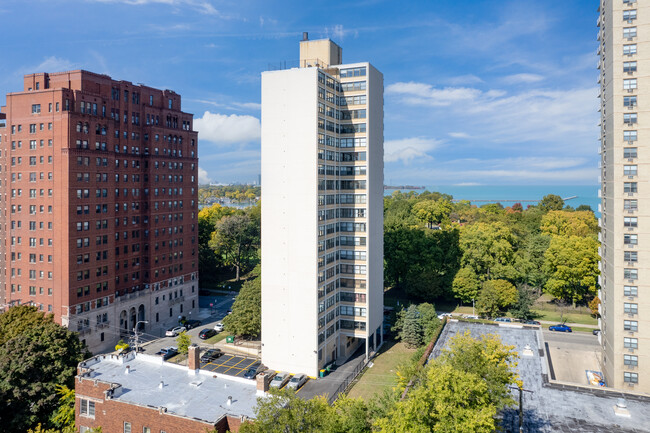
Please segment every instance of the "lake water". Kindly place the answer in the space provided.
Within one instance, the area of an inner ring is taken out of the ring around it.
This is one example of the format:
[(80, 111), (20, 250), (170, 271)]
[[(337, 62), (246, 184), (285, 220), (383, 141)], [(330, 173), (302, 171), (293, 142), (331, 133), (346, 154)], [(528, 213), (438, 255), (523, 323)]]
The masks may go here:
[[(509, 206), (520, 201), (525, 209), (529, 204), (533, 205), (547, 194), (554, 194), (563, 198), (576, 197), (565, 201), (565, 204), (575, 208), (583, 204), (589, 205), (599, 217), (598, 206), (600, 200), (598, 196), (599, 185), (540, 185), (536, 186), (500, 185), (495, 186), (481, 185), (477, 186), (431, 185), (425, 187), (429, 191), (435, 191), (451, 195), (458, 200), (467, 200), (478, 206), (485, 204), (498, 202), (505, 206)], [(385, 190), (385, 195), (390, 195), (394, 190)], [(416, 190), (417, 193), (425, 190)], [(527, 202), (525, 200), (535, 200)]]

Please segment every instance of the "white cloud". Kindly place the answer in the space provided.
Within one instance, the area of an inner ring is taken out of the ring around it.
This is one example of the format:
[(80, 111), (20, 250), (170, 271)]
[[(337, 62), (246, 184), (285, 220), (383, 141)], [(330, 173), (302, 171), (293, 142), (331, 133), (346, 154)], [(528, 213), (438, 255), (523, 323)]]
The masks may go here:
[(384, 162), (392, 162), (401, 161), (406, 164), (410, 163), (413, 159), (432, 159), (432, 157), (427, 153), (434, 149), (443, 142), (434, 139), (421, 137), (414, 137), (410, 138), (407, 138), (395, 140), (389, 140), (384, 143)]
[(515, 74), (504, 77), (502, 81), (508, 84), (527, 84), (539, 82), (545, 79), (545, 77), (541, 75), (537, 74), (525, 73), (521, 73), (519, 74)]
[(467, 133), (463, 132), (449, 132), (448, 135), (453, 138), (464, 139), (472, 137)]
[(104, 3), (120, 3), (130, 5), (162, 4), (176, 7), (187, 6), (205, 15), (216, 15), (221, 16), (222, 14), (207, 0), (90, 0), (92, 1)]
[(475, 75), (471, 74), (464, 75), (453, 77), (446, 80), (447, 83), (453, 85), (464, 85), (479, 84), (485, 82), (481, 78)]
[(261, 135), (260, 119), (247, 115), (227, 115), (206, 111), (202, 117), (195, 119), (194, 124), (195, 129), (199, 132), (199, 139), (219, 144), (246, 143), (259, 140)]
[(199, 184), (207, 184), (211, 183), (212, 179), (208, 176), (208, 172), (204, 169), (200, 167), (198, 169), (198, 180)]
[(75, 69), (75, 65), (67, 59), (58, 58), (54, 56), (46, 58), (38, 65), (33, 67), (28, 68), (30, 72), (60, 72), (67, 71)]
[(482, 95), (481, 90), (464, 87), (447, 87), (442, 89), (438, 89), (428, 84), (412, 82), (405, 83), (399, 82), (390, 85), (386, 87), (386, 93), (389, 95), (393, 94), (400, 95), (403, 102), (410, 105), (447, 106), (457, 102), (474, 100)]

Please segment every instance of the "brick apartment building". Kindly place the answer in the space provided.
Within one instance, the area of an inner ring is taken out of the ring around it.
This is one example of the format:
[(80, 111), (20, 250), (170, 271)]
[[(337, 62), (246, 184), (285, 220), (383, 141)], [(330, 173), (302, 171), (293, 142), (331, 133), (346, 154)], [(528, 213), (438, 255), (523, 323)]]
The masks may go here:
[(75, 384), (75, 423), (81, 433), (95, 427), (102, 427), (103, 432), (118, 433), (204, 433), (215, 430), (219, 433), (237, 432), (242, 422), (253, 418), (257, 398), (269, 389), (271, 374), (260, 373), (255, 381), (199, 369), (200, 348), (194, 345), (189, 348), (188, 367), (166, 362), (159, 357), (131, 352), (125, 355), (112, 354), (96, 356), (79, 364)]
[(31, 74), (24, 76), (24, 91), (8, 94), (0, 117), (0, 307), (29, 303), (54, 315), (57, 321), (75, 331), (94, 353), (111, 349), (119, 338), (127, 336), (140, 320), (149, 322), (139, 325), (144, 332), (155, 335), (198, 309), (197, 182), (198, 171), (197, 134), (192, 128), (193, 115), (181, 111), (181, 97), (172, 91), (156, 89), (81, 70), (71, 72)]

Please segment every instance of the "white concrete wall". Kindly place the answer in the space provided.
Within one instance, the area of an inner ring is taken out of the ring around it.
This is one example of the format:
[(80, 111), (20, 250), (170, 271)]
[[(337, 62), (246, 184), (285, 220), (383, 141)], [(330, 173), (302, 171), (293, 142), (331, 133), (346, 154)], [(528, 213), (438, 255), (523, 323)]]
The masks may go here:
[(261, 230), (262, 260), (262, 363), (273, 369), (317, 376), (317, 241), (318, 237), (317, 198), (317, 68), (305, 68), (262, 73), (262, 226)]

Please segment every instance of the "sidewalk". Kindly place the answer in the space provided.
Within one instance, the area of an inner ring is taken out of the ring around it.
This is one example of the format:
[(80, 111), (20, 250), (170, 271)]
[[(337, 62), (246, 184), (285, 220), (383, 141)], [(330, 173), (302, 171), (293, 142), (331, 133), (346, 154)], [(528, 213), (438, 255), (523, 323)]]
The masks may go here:
[[(572, 327), (580, 327), (594, 329), (599, 329), (598, 325), (581, 324), (577, 323), (573, 323), (567, 322), (566, 325)], [(557, 322), (551, 321), (539, 320), (539, 322), (543, 324), (556, 325), (559, 323)]]

